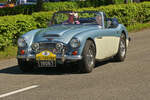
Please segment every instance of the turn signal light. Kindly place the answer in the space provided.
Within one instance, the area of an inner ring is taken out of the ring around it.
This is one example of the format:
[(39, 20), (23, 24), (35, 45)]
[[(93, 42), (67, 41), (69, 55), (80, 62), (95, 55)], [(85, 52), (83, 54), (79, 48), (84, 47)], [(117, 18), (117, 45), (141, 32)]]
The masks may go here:
[(24, 49), (23, 51), (22, 49), (20, 52), (21, 55), (24, 55), (25, 53)]
[(73, 51), (72, 54), (73, 55), (77, 55), (78, 52), (77, 51)]

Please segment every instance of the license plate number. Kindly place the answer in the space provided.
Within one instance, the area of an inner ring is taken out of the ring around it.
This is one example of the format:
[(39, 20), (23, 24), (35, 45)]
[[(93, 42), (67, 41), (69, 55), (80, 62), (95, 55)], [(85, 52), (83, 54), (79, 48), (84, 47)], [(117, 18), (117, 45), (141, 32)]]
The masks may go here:
[(38, 67), (56, 67), (56, 61), (38, 61)]

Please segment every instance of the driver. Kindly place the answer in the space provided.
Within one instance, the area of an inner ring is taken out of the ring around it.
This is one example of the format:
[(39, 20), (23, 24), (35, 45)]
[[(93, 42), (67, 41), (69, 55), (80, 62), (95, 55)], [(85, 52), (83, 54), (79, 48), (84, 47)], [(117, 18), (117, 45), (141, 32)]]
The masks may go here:
[(78, 13), (76, 13), (72, 12), (74, 13), (69, 13), (68, 20), (63, 23), (64, 24), (80, 24), (79, 19)]

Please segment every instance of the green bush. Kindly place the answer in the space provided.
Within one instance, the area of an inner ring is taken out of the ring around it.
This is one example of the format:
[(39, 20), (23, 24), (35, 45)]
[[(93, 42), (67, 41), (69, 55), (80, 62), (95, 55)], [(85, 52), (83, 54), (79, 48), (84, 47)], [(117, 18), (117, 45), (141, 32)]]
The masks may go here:
[(97, 7), (102, 5), (106, 5), (116, 3), (112, 1), (114, 0), (85, 0), (87, 1), (83, 1), (71, 2), (47, 2), (43, 3), (42, 8), (43, 11), (55, 11), (58, 10), (56, 11), (60, 10), (75, 9), (86, 7)]
[[(85, 1), (79, 1), (77, 2), (79, 7), (81, 8), (86, 7), (98, 7), (103, 5), (107, 5), (117, 3), (117, 0), (116, 2), (113, 0), (87, 0)], [(118, 1), (118, 3), (119, 3), (119, 2)]]
[(37, 13), (33, 13), (32, 16), (33, 17), (35, 22), (36, 22), (36, 26), (39, 28), (43, 28), (48, 26), (47, 25), (50, 20), (51, 19), (54, 12), (41, 12)]
[(0, 0), (0, 2), (7, 2), (7, 0)]
[(106, 13), (107, 17), (114, 17), (118, 19), (120, 23), (124, 24), (126, 26), (133, 25), (137, 23), (141, 23), (150, 21), (150, 4), (149, 2), (146, 2), (142, 3), (138, 3), (140, 4), (135, 3), (127, 4), (111, 5), (107, 6), (103, 6), (95, 8), (91, 7), (88, 8), (74, 9), (74, 11), (88, 11), (86, 10), (93, 11), (102, 11)]
[(77, 3), (78, 2), (49, 2), (47, 3), (43, 3), (43, 6), (42, 4), (43, 11), (55, 11), (64, 10), (71, 9), (75, 9), (79, 8), (79, 7)]
[(26, 15), (18, 15), (14, 16), (10, 16), (0, 17), (0, 49), (2, 49), (7, 46), (12, 45), (15, 43), (16, 43), (16, 39), (21, 35), (28, 31), (33, 30), (31, 29), (36, 29), (36, 27), (37, 29), (36, 24), (32, 16)]
[(34, 13), (31, 15), (24, 15), (20, 14), (22, 15), (8, 16), (0, 17), (0, 49), (4, 49), (6, 47), (11, 45), (15, 45), (17, 40), (20, 35), (24, 34), (24, 33), (37, 28), (42, 28), (47, 27), (47, 22), (50, 21), (51, 18), (53, 14), (53, 12), (40, 12), (38, 13)]
[(36, 5), (18, 5), (20, 6), (16, 6), (12, 8), (6, 7), (8, 8), (1, 8), (0, 11), (0, 16), (12, 15), (21, 14), (33, 14), (31, 13), (35, 12)]
[[(115, 0), (115, 4), (120, 4), (124, 3), (124, 0)], [(131, 0), (127, 0), (129, 1)]]

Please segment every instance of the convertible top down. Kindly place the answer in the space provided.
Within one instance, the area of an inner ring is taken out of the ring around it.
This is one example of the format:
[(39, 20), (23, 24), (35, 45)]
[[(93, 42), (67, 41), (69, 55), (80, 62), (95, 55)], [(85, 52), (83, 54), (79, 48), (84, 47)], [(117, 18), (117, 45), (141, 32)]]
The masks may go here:
[(77, 12), (69, 11), (61, 11), (54, 13), (52, 19), (49, 23), (49, 27), (40, 29), (32, 30), (28, 32), (21, 36), (18, 40), (18, 52), (17, 56), (18, 62), (19, 65), (21, 70), (25, 72), (31, 71), (36, 67), (57, 67), (61, 66), (65, 63), (66, 64), (71, 63), (76, 63), (78, 66), (80, 71), (88, 73), (92, 71), (95, 65), (95, 61), (101, 61), (107, 58), (113, 57), (116, 61), (124, 61), (129, 41), (128, 33), (124, 25), (120, 24), (116, 18), (107, 18), (104, 12), (92, 11)]

